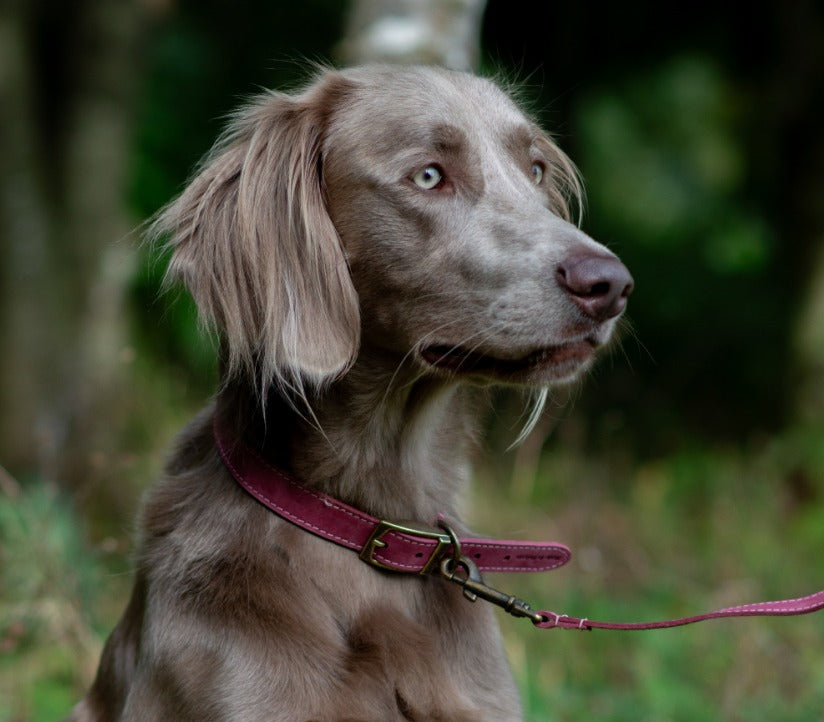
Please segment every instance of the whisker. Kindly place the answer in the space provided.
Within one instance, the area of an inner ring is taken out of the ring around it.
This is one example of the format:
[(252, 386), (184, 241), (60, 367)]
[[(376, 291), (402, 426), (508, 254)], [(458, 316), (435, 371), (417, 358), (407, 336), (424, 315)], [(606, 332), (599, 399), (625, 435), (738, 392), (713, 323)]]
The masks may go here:
[(508, 452), (523, 443), (538, 423), (542, 415), (549, 397), (550, 388), (543, 387), (530, 394), (531, 400), (527, 420), (515, 440), (506, 448)]

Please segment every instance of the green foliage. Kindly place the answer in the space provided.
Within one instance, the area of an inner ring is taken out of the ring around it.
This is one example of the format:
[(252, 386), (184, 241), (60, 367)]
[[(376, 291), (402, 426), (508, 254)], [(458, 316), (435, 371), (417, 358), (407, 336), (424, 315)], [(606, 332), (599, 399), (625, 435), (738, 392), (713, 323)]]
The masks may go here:
[(764, 218), (747, 208), (739, 196), (746, 173), (746, 149), (737, 133), (740, 127), (734, 93), (718, 67), (708, 57), (682, 56), (608, 89), (594, 89), (583, 97), (576, 112), (582, 156), (580, 161), (591, 191), (590, 200), (614, 230), (646, 254), (686, 247), (720, 273), (742, 274), (760, 271), (771, 259), (771, 243)]
[(0, 701), (0, 722), (51, 721), (63, 717), (87, 683), (100, 648), (99, 631), (92, 629), (85, 615), (91, 610), (100, 606), (100, 594), (110, 581), (103, 582), (103, 571), (99, 558), (89, 552), (71, 508), (50, 484), (33, 483), (21, 489), (11, 482), (6, 493), (0, 493)]
[[(696, 191), (707, 194), (736, 174), (737, 158), (727, 150), (723, 173), (706, 172), (711, 168), (701, 159), (712, 157), (711, 147), (729, 148), (718, 135), (718, 80), (713, 73), (703, 72), (703, 83), (696, 82), (695, 71), (708, 69), (692, 66), (656, 71), (658, 77), (639, 79), (624, 90), (617, 88), (594, 95), (584, 100), (579, 111), (583, 145), (586, 151), (587, 177), (594, 178), (592, 184), (599, 207), (627, 231), (636, 234), (639, 241), (648, 243), (660, 239), (672, 225), (695, 219), (691, 211)], [(699, 123), (700, 132), (694, 134), (692, 124), (682, 122), (684, 113)], [(683, 92), (691, 89), (703, 92)]]
[[(603, 86), (596, 84), (580, 95), (573, 110), (576, 144), (573, 152), (587, 183), (589, 206), (585, 228), (620, 254), (632, 271), (637, 285), (628, 310), (637, 344), (628, 339), (623, 346), (635, 373), (605, 378), (612, 405), (634, 405), (634, 436), (652, 452), (671, 446), (666, 434), (675, 427), (689, 427), (699, 434), (736, 439), (757, 424), (763, 429), (774, 428), (787, 404), (786, 377), (775, 372), (787, 365), (792, 278), (782, 264), (773, 221), (753, 203), (750, 183), (753, 149), (747, 144), (752, 108), (720, 65), (708, 55), (683, 54)], [(592, 401), (600, 415), (604, 410), (604, 401)], [(666, 416), (673, 407), (678, 409), (677, 419)]]

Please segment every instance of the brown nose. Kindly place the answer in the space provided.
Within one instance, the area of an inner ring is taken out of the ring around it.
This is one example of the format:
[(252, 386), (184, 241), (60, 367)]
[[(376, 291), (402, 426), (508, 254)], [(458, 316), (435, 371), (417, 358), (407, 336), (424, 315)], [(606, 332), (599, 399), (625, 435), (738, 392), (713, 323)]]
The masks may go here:
[(616, 257), (586, 254), (572, 256), (564, 260), (556, 269), (556, 279), (560, 286), (568, 293), (583, 312), (589, 317), (598, 321), (604, 321), (617, 316), (625, 309), (628, 297), (633, 290), (634, 282), (628, 270)]

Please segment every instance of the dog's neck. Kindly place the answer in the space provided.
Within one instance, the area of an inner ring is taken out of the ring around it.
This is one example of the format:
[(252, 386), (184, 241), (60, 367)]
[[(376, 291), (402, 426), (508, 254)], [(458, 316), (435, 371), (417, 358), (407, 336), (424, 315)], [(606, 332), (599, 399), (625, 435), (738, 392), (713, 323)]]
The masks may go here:
[(271, 460), (304, 483), (378, 517), (431, 524), (440, 513), (456, 521), (459, 496), (469, 476), (471, 456), (476, 435), (473, 421), (482, 392), (454, 381), (421, 377), (419, 371), (404, 364), (392, 367), (383, 359), (361, 355), (346, 375), (310, 400), (310, 411), (302, 401), (288, 401), (273, 392), (264, 416), (257, 401), (257, 419), (249, 431)]

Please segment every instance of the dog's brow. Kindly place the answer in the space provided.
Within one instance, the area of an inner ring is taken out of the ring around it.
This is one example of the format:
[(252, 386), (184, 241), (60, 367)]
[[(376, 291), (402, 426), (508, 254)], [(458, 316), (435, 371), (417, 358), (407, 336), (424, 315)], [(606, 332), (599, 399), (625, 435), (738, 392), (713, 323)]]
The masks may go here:
[(434, 127), (431, 132), (431, 142), (433, 147), (440, 152), (444, 153), (457, 154), (462, 151), (466, 143), (466, 134), (459, 127), (449, 124), (439, 124)]
[(513, 156), (518, 157), (522, 157), (528, 153), (530, 148), (535, 145), (535, 133), (526, 125), (517, 125), (504, 134), (504, 145), (509, 153)]

